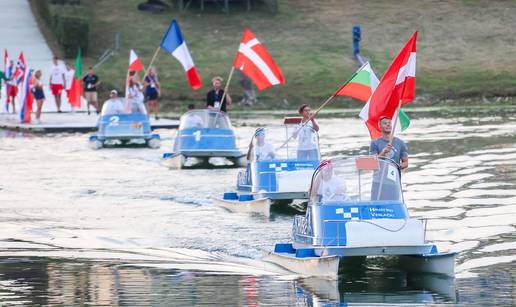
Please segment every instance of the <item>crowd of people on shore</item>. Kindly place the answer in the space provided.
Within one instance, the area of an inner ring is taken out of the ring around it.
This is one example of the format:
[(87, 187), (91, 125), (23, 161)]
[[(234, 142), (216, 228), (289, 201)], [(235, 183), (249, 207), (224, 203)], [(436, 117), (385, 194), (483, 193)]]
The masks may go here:
[[(62, 113), (63, 97), (64, 92), (73, 113), (77, 110), (70, 101), (70, 94), (75, 73), (75, 71), (68, 62), (61, 65), (58, 57), (54, 57), (47, 85), (43, 83), (43, 70), (30, 71), (31, 76), (29, 80), (30, 92), (36, 104), (35, 117), (35, 124), (41, 123), (41, 115), (43, 106), (46, 100), (45, 91), (46, 85), (54, 100), (57, 113)], [(127, 100), (133, 104), (137, 101), (144, 103), (147, 114), (153, 113), (155, 119), (159, 121), (159, 105), (158, 101), (161, 96), (161, 84), (155, 67), (150, 67), (146, 72), (141, 81), (137, 72), (130, 71), (127, 78), (126, 95)], [(87, 73), (81, 77), (83, 89), (83, 98), (86, 102), (86, 111), (89, 116), (93, 112), (99, 114), (102, 107), (98, 93), (102, 82), (100, 78), (94, 71), (94, 67), (89, 67)], [(226, 113), (232, 102), (232, 97), (222, 89), (223, 78), (215, 75), (212, 79), (212, 89), (206, 93), (206, 108), (216, 109)], [(6, 86), (5, 111), (16, 114), (16, 103), (20, 96), (19, 81), (9, 77), (5, 72), (0, 71), (0, 99), (2, 82)], [(10, 62), (10, 69), (14, 67), (13, 61)]]

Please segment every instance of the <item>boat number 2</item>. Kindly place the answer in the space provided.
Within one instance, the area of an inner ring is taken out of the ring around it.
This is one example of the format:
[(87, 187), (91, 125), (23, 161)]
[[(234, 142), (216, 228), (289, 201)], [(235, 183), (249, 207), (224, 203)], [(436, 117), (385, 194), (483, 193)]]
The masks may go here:
[(117, 126), (119, 123), (119, 117), (117, 116), (113, 116), (109, 118), (109, 126)]
[(199, 142), (201, 138), (201, 131), (199, 130), (193, 133), (193, 134), (195, 138), (196, 143), (197, 142)]

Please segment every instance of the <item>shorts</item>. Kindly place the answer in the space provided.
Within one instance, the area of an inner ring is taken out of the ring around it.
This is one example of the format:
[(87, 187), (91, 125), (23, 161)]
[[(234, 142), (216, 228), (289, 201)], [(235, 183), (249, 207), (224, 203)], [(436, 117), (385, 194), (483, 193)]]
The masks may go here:
[(90, 92), (86, 91), (85, 93), (84, 91), (85, 99), (86, 99), (88, 103), (93, 102), (97, 102), (97, 97), (98, 99), (97, 93), (96, 91), (92, 91)]
[(146, 101), (153, 100), (157, 100), (158, 98), (158, 92), (156, 91), (150, 91), (152, 92), (147, 92), (145, 97)]
[(41, 89), (36, 88), (33, 93), (33, 95), (36, 100), (40, 100), (45, 99), (44, 93), (42, 89), (40, 88)]
[(50, 84), (50, 88), (52, 93), (52, 95), (56, 96), (60, 95), (64, 87), (63, 88), (63, 84)]
[(9, 91), (8, 96), (13, 97), (17, 95), (18, 90), (17, 86), (10, 85), (9, 87)]

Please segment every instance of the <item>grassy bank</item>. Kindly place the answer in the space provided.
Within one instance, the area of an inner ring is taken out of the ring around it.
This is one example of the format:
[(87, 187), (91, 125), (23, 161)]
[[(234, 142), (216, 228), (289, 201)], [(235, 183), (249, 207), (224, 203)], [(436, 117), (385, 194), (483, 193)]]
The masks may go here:
[[(180, 64), (171, 56), (161, 52), (156, 62), (164, 89), (163, 105), (172, 110), (188, 101), (201, 101), (209, 88), (211, 76), (218, 75), (226, 76), (236, 53), (243, 26), (249, 27), (266, 46), (284, 72), (286, 84), (260, 92), (259, 97), (264, 104), (257, 108), (290, 108), (302, 102), (317, 104), (332, 92), (353, 73), (358, 66), (351, 56), (351, 27), (358, 22), (362, 27), (362, 52), (371, 62), (377, 74), (381, 76), (394, 56), (414, 31), (419, 30), (417, 69), (418, 103), (424, 105), (447, 98), (510, 96), (516, 95), (516, 4), (512, 1), (396, 1), (359, 1), (327, 0), (323, 1), (301, 0), (280, 0), (278, 13), (274, 15), (259, 7), (247, 13), (243, 7), (233, 7), (230, 16), (221, 13), (219, 8), (211, 5), (202, 13), (194, 0), (187, 13), (181, 14), (174, 8), (162, 14), (151, 14), (138, 11), (135, 6), (143, 0), (99, 0), (83, 1), (91, 16), (90, 57), (83, 60), (86, 65), (93, 64), (106, 48), (113, 48), (115, 33), (120, 33), (121, 43), (118, 53), (99, 68), (98, 73), (104, 83), (103, 89), (122, 88), (130, 48), (135, 49), (147, 66), (171, 19), (175, 18), (179, 21), (204, 85), (201, 90), (193, 92), (188, 86)], [(230, 87), (236, 101), (242, 92), (237, 77)], [(357, 106), (358, 102), (339, 97), (336, 102), (341, 106)]]

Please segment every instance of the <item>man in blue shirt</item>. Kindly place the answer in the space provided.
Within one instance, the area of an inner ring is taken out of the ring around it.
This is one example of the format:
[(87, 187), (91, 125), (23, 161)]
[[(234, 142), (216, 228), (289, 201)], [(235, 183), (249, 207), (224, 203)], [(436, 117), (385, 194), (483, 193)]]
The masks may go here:
[(406, 144), (400, 138), (394, 137), (391, 144), (389, 144), (389, 140), (392, 129), (391, 123), (391, 119), (386, 116), (381, 116), (378, 123), (380, 129), (382, 133), (382, 137), (375, 140), (371, 141), (370, 149), (369, 151), (371, 155), (377, 155), (380, 157), (385, 157), (391, 159), (400, 165), (401, 169), (404, 169), (408, 167), (408, 150)]

